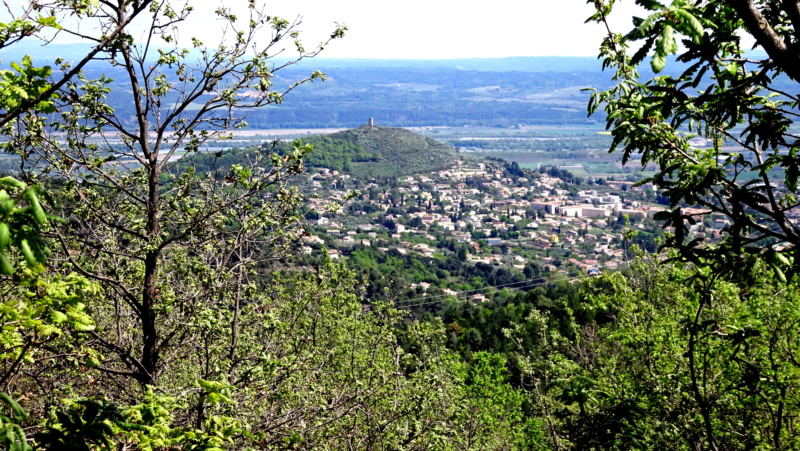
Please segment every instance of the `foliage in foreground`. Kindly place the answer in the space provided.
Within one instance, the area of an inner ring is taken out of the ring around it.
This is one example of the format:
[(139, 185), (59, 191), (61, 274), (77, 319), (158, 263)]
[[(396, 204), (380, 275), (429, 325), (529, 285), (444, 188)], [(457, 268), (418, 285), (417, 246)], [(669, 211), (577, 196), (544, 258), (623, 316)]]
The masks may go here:
[[(762, 264), (757, 282), (746, 289), (718, 279), (705, 268), (666, 266), (638, 261), (629, 277), (617, 272), (590, 281), (585, 288), (585, 300), (608, 320), (602, 325), (591, 323), (581, 326), (578, 340), (566, 341), (556, 331), (542, 332), (543, 352), (527, 360), (532, 391), (548, 427), (550, 443), (556, 449), (796, 449), (800, 444), (796, 421), (800, 398), (796, 382), (800, 377), (797, 303), (800, 299), (797, 281), (784, 286)], [(535, 311), (529, 320), (547, 324)]]
[[(416, 324), (408, 334), (419, 352), (407, 355), (397, 344), (392, 331), (398, 313), (381, 305), (366, 313), (356, 295), (339, 289), (356, 283), (342, 266), (326, 266), (316, 273), (291, 275), (278, 278), (240, 311), (241, 331), (233, 359), (229, 347), (233, 310), (221, 308), (197, 320), (203, 346), (192, 353), (193, 344), (187, 344), (187, 353), (162, 376), (161, 383), (138, 395), (134, 380), (110, 377), (91, 363), (89, 359), (108, 360), (87, 348), (87, 326), (55, 331), (59, 340), (50, 339), (35, 358), (27, 358), (25, 364), (6, 368), (4, 386), (21, 404), (10, 398), (6, 400), (14, 412), (3, 419), (11, 439), (24, 448), (26, 439), (19, 426), (37, 428), (33, 444), (44, 449), (111, 449), (123, 444), (141, 449), (393, 449), (512, 449), (535, 439), (538, 423), (523, 416), (524, 393), (508, 385), (504, 357), (488, 353), (477, 353), (470, 367), (444, 347), (445, 335), (442, 323)], [(19, 331), (3, 329), (3, 342), (10, 342)], [(102, 297), (93, 299), (94, 312), (100, 311)], [(17, 290), (8, 301), (18, 300), (25, 292)], [(51, 411), (56, 413), (43, 425), (38, 425)], [(51, 385), (36, 387), (34, 377)], [(76, 287), (68, 287), (61, 294), (76, 292)], [(98, 329), (110, 327), (99, 320)], [(35, 413), (30, 419), (22, 408)]]
[[(796, 50), (800, 28), (800, 6), (795, 2), (771, 0), (722, 0), (700, 1), (675, 0), (668, 4), (652, 0), (636, 1), (648, 11), (646, 17), (634, 18), (634, 28), (625, 35), (613, 33), (607, 25), (615, 1), (589, 1), (597, 11), (589, 20), (605, 25), (609, 32), (600, 49), (604, 67), (614, 71), (615, 87), (594, 93), (588, 107), (591, 114), (601, 107), (606, 111), (607, 127), (614, 138), (610, 150), (620, 149), (623, 163), (639, 158), (642, 165), (655, 164), (659, 169), (650, 180), (669, 201), (669, 210), (655, 216), (673, 231), (665, 244), (678, 249), (682, 260), (713, 267), (716, 272), (735, 276), (761, 259), (769, 263), (780, 280), (792, 276), (800, 267), (800, 235), (796, 226), (800, 169), (800, 142), (794, 129), (800, 99), (796, 94), (800, 76), (800, 59)], [(691, 236), (691, 227), (709, 213), (726, 222), (717, 245), (711, 245)], [(658, 74), (666, 68), (668, 58), (677, 54), (677, 61), (684, 64), (680, 73), (642, 80), (637, 69), (649, 54), (652, 70)], [(750, 57), (746, 50), (764, 51), (766, 58)], [(754, 49), (749, 49), (746, 37), (754, 37)], [(640, 44), (639, 49), (629, 54), (629, 47)]]

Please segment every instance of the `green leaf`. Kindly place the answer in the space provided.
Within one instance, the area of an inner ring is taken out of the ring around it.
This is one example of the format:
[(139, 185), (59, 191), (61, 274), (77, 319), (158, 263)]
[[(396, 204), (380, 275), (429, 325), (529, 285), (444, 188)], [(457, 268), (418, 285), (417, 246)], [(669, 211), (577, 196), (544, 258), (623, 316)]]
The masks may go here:
[(10, 230), (9, 225), (3, 222), (0, 222), (0, 252), (6, 248), (10, 242)]
[(35, 219), (40, 225), (47, 225), (47, 218), (45, 213), (39, 202), (38, 197), (35, 192), (32, 188), (29, 188), (23, 191), (23, 195), (26, 199), (30, 205)]
[(639, 5), (644, 7), (649, 10), (663, 10), (667, 8), (665, 5), (655, 0), (636, 0), (635, 3)]
[(677, 44), (674, 37), (674, 29), (671, 25), (665, 24), (662, 29), (662, 32), (656, 40), (656, 46), (655, 53), (651, 61), (651, 66), (654, 72), (659, 73), (666, 67), (666, 59), (669, 55), (677, 52)]
[(6, 393), (0, 391), (0, 397), (11, 409), (14, 413), (17, 418), (22, 419), (27, 419), (28, 416), (25, 410), (12, 398)]
[(685, 9), (681, 8), (674, 8), (672, 11), (683, 19), (682, 24), (687, 26), (682, 27), (682, 31), (691, 38), (695, 43), (699, 43), (702, 41), (704, 34), (704, 28), (700, 21), (691, 13)]
[(0, 272), (6, 275), (10, 275), (14, 273), (14, 267), (8, 259), (4, 252), (0, 251)]
[(23, 238), (19, 244), (20, 249), (25, 259), (29, 266), (36, 266), (37, 261), (31, 248), (28, 239)]
[(61, 323), (67, 320), (68, 316), (62, 312), (58, 311), (53, 311), (51, 314), (51, 319), (55, 324)]
[(27, 188), (27, 184), (12, 177), (8, 176), (6, 177), (0, 178), (0, 186), (4, 186), (10, 188), (15, 188), (23, 190)]

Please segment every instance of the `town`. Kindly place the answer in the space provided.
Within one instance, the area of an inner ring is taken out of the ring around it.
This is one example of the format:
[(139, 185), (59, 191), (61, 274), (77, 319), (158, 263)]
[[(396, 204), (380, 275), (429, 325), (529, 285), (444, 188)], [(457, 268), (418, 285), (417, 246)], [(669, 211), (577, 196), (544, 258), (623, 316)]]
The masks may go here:
[[(663, 234), (660, 224), (652, 218), (665, 207), (659, 204), (652, 184), (602, 179), (576, 179), (566, 171), (551, 167), (536, 171), (523, 171), (516, 165), (497, 160), (473, 161), (465, 157), (449, 169), (381, 181), (375, 180), (363, 181), (339, 171), (319, 167), (309, 173), (308, 235), (304, 237), (300, 253), (308, 255), (325, 253), (331, 260), (346, 259), (355, 250), (369, 248), (385, 253), (423, 257), (433, 261), (451, 258), (473, 265), (492, 265), (528, 279), (547, 276), (573, 281), (605, 271), (623, 268), (634, 253), (633, 245), (654, 253)], [(409, 287), (425, 293), (431, 285), (438, 285), (446, 295), (458, 295), (458, 290), (450, 289), (446, 280), (420, 280)], [(712, 235), (726, 225), (725, 221), (709, 219), (693, 226), (692, 233)], [(477, 301), (487, 300), (483, 295), (475, 295)]]

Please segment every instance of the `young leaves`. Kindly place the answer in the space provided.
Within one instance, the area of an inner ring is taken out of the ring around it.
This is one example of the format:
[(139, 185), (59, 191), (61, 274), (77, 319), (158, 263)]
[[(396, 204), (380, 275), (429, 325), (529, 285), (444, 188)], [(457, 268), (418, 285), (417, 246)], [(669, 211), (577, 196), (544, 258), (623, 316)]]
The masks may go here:
[(32, 267), (39, 263), (43, 264), (50, 251), (47, 245), (41, 237), (41, 231), (49, 225), (49, 220), (55, 218), (46, 214), (39, 199), (44, 192), (41, 188), (28, 185), (11, 177), (0, 178), (0, 273), (10, 276), (14, 271), (12, 248), (21, 253), (28, 265)]

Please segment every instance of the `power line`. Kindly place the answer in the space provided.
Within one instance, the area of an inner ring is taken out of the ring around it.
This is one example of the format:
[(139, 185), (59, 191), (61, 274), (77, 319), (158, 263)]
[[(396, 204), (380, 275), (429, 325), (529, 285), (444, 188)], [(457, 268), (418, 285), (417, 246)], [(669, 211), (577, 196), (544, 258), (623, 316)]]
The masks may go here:
[[(472, 290), (465, 290), (456, 292), (456, 297), (478, 294), (483, 291), (496, 290), (503, 288), (510, 288), (523, 289), (540, 286), (550, 283), (579, 280), (578, 276), (583, 273), (570, 273), (559, 276), (562, 278), (554, 278), (552, 279), (544, 277), (534, 278), (512, 283), (493, 286), (489, 286)], [(399, 305), (394, 305), (397, 309), (419, 306), (428, 305), (439, 301), (437, 299), (453, 296), (450, 294), (442, 294), (433, 296), (425, 296), (409, 299), (404, 301)], [(415, 302), (421, 300), (431, 301), (420, 304), (415, 303)], [(520, 284), (524, 285), (514, 287), (510, 286)]]
[[(523, 288), (535, 287), (545, 285), (548, 283), (567, 281), (571, 282), (575, 280), (580, 280), (580, 277), (574, 277), (572, 278), (565, 278), (556, 280), (546, 281), (541, 282), (524, 287)], [(394, 306), (398, 309), (414, 307), (419, 307), (427, 305), (435, 304), (439, 302), (438, 300), (434, 301), (426, 302), (412, 305)], [(418, 299), (424, 299), (423, 297)]]
[[(476, 294), (479, 292), (493, 289), (502, 288), (507, 288), (513, 285), (524, 284), (529, 283), (535, 281), (542, 281), (548, 279), (544, 277), (540, 277), (511, 283), (492, 286), (493, 285), (486, 286), (486, 287), (469, 290), (456, 291), (457, 295), (460, 294)], [(406, 303), (424, 299), (428, 300), (436, 298), (453, 296), (449, 294), (440, 294), (442, 295), (430, 296), (423, 296), (416, 298), (408, 299), (402, 302)], [(520, 287), (513, 287), (516, 288), (522, 288)]]

